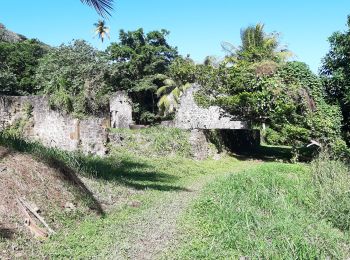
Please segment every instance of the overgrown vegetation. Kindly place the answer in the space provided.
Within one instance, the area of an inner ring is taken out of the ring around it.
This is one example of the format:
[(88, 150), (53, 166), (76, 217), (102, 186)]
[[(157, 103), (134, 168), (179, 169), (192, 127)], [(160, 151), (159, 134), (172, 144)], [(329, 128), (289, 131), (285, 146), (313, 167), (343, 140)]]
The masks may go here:
[(24, 95), (33, 94), (38, 92), (38, 86), (35, 77), (36, 70), (39, 65), (39, 59), (43, 57), (48, 51), (49, 47), (36, 40), (24, 40), (26, 41), (12, 42), (0, 41), (0, 94), (5, 95)]
[(76, 41), (69, 45), (63, 45), (50, 51), (47, 55), (40, 60), (40, 64), (36, 72), (36, 81), (41, 88), (37, 91), (43, 94), (50, 95), (50, 100), (51, 104), (54, 108), (62, 110), (69, 113), (73, 113), (78, 116), (93, 114), (99, 114), (105, 112), (108, 105), (108, 94), (112, 91), (112, 87), (107, 82), (110, 74), (110, 70), (106, 56), (101, 52), (95, 49), (83, 41)]
[[(295, 148), (306, 145), (313, 140), (325, 146), (331, 147), (334, 154), (343, 158), (349, 157), (350, 152), (345, 141), (348, 141), (348, 121), (347, 61), (347, 32), (338, 32), (330, 37), (331, 49), (329, 53), (324, 59), (320, 77), (314, 74), (305, 63), (287, 60), (293, 55), (279, 40), (279, 33), (267, 34), (262, 23), (242, 29), (241, 34), (241, 45), (236, 47), (228, 43), (222, 44), (227, 54), (223, 60), (215, 60), (210, 56), (201, 64), (196, 64), (188, 57), (184, 58), (179, 55), (176, 47), (170, 45), (167, 40), (170, 31), (163, 30), (144, 32), (142, 28), (134, 31), (120, 31), (119, 42), (112, 43), (104, 52), (96, 50), (83, 41), (77, 41), (55, 48), (50, 48), (35, 40), (19, 40), (15, 42), (2, 41), (0, 45), (0, 79), (1, 93), (8, 95), (43, 94), (49, 95), (53, 107), (81, 117), (86, 115), (105, 113), (109, 95), (118, 90), (126, 90), (133, 100), (134, 122), (145, 124), (154, 124), (164, 119), (172, 119), (177, 108), (181, 95), (194, 83), (198, 83), (203, 87), (195, 98), (201, 106), (218, 105), (231, 114), (253, 122), (258, 127), (262, 129), (265, 143), (273, 145), (290, 145)], [(101, 22), (97, 27), (103, 34), (109, 30)]]
[(350, 79), (350, 72), (349, 68), (350, 56), (349, 52), (350, 46), (349, 38), (350, 36), (350, 16), (348, 16), (347, 23), (347, 30), (343, 32), (336, 32), (329, 38), (330, 50), (323, 60), (323, 65), (320, 71), (327, 95), (327, 99), (333, 104), (340, 105), (343, 117), (343, 134), (349, 145), (350, 141), (350, 89), (349, 85)]
[(169, 258), (184, 259), (227, 259), (243, 257), (254, 258), (302, 259), (319, 258), (328, 258), (343, 259), (349, 257), (350, 252), (348, 243), (349, 227), (349, 169), (340, 162), (330, 161), (327, 156), (323, 155), (309, 167), (304, 165), (292, 165), (273, 163), (264, 164), (252, 170), (247, 170), (212, 183), (193, 206), (182, 222), (185, 228), (182, 246)]
[(169, 34), (169, 31), (163, 30), (146, 33), (140, 28), (139, 30), (126, 32), (122, 30), (119, 35), (120, 43), (112, 43), (107, 50), (110, 60), (113, 61), (114, 70), (111, 79), (112, 84), (116, 89), (128, 91), (132, 98), (134, 103), (134, 116), (136, 121), (141, 123), (154, 122), (157, 118), (157, 100), (156, 91), (167, 77), (166, 75), (172, 62), (178, 55), (177, 48), (170, 46), (166, 38)]
[(112, 137), (113, 141), (110, 145), (110, 149), (115, 153), (120, 154), (130, 153), (142, 156), (146, 154), (150, 157), (169, 156), (178, 156), (187, 158), (191, 158), (191, 147), (189, 141), (189, 133), (181, 129), (162, 127), (151, 127), (135, 131), (127, 129), (111, 129)]
[[(68, 216), (58, 214), (54, 217), (55, 221), (63, 221), (62, 230), (43, 245), (37, 245), (34, 257), (69, 258), (91, 258), (111, 256), (116, 250), (111, 253), (111, 248), (116, 246), (118, 240), (118, 249), (127, 252), (127, 239), (131, 230), (129, 226), (132, 221), (145, 211), (157, 205), (162, 204), (166, 207), (171, 198), (181, 191), (183, 196), (188, 196), (192, 194), (187, 188), (190, 184), (207, 177), (223, 174), (246, 164), (239, 162), (233, 158), (226, 157), (219, 161), (209, 160), (199, 162), (180, 156), (162, 156), (161, 148), (164, 144), (162, 136), (145, 128), (145, 136), (160, 140), (161, 146), (155, 145), (155, 151), (148, 150), (159, 156), (149, 156), (146, 150), (139, 154), (131, 152), (132, 146), (128, 152), (117, 150), (113, 150), (108, 158), (102, 158), (85, 156), (77, 153), (70, 153), (50, 148), (46, 148), (37, 143), (29, 143), (9, 135), (0, 135), (0, 145), (8, 147), (16, 151), (27, 153), (53, 167), (60, 167), (67, 171), (71, 169), (81, 178), (86, 178), (85, 182), (92, 183), (95, 190), (93, 196), (105, 197), (116, 197), (112, 209), (102, 216), (93, 214), (77, 220)], [(82, 197), (93, 212), (100, 207), (101, 201), (91, 200), (92, 197)], [(112, 193), (102, 194), (106, 192), (107, 187)], [(28, 241), (27, 246), (31, 245)]]
[[(216, 105), (238, 119), (253, 121), (253, 127), (261, 130), (263, 141), (266, 145), (239, 155), (242, 161), (225, 155), (219, 160), (196, 161), (192, 159), (192, 149), (187, 131), (157, 126), (137, 130), (123, 129), (109, 129), (109, 154), (104, 158), (63, 151), (23, 140), (24, 129), (31, 123), (33, 108), (29, 103), (23, 105), (22, 116), (0, 134), (0, 145), (18, 152), (26, 153), (58, 172), (71, 182), (77, 200), (87, 208), (72, 214), (51, 212), (47, 221), (58, 222), (61, 230), (42, 244), (21, 240), (20, 245), (26, 248), (32, 258), (115, 258), (122, 257), (135, 259), (135, 241), (143, 245), (148, 238), (153, 239), (153, 231), (160, 232), (154, 242), (162, 244), (160, 248), (164, 258), (177, 259), (350, 259), (350, 174), (348, 165), (350, 154), (350, 15), (345, 32), (336, 32), (329, 38), (330, 50), (323, 60), (320, 76), (313, 73), (306, 63), (289, 60), (294, 54), (280, 43), (279, 33), (265, 33), (263, 24), (249, 26), (241, 30), (241, 44), (237, 47), (225, 42), (223, 47), (227, 54), (221, 61), (208, 56), (202, 64), (197, 64), (188, 57), (179, 56), (177, 48), (168, 42), (169, 31), (163, 29), (147, 32), (141, 28), (134, 31), (120, 31), (118, 42), (111, 43), (105, 51), (99, 51), (84, 41), (78, 40), (56, 47), (50, 47), (39, 41), (10, 32), (0, 23), (0, 95), (48, 95), (52, 108), (80, 118), (108, 113), (109, 96), (119, 90), (126, 91), (133, 101), (133, 119), (138, 124), (156, 125), (162, 120), (173, 119), (183, 93), (195, 83), (201, 86), (195, 97), (198, 104), (204, 107)], [(96, 9), (99, 15), (106, 17), (112, 9), (113, 0), (80, 0)], [(218, 131), (208, 129), (206, 136), (221, 153), (224, 149), (223, 140)], [(103, 41), (109, 34), (109, 29), (101, 19), (95, 26), (97, 36)], [(0, 222), (0, 243), (7, 243), (11, 238), (7, 229), (2, 230)], [(173, 227), (171, 241), (162, 241), (168, 227)], [(164, 222), (171, 220), (159, 229), (149, 229)], [(322, 151), (309, 165), (297, 163), (311, 160)], [(170, 242), (176, 243), (170, 252), (162, 249), (168, 249)], [(178, 229), (182, 231), (182, 238), (174, 235)], [(315, 145), (309, 151), (305, 148), (310, 142)], [(209, 186), (200, 194), (200, 189), (210, 182)], [(185, 207), (189, 204), (188, 211), (182, 216)], [(14, 257), (18, 248), (13, 246)]]
[(260, 24), (255, 27), (249, 27), (242, 31), (242, 44), (238, 49), (234, 49), (228, 55), (224, 61), (217, 66), (201, 66), (197, 79), (203, 87), (197, 98), (198, 102), (204, 105), (212, 104), (220, 106), (233, 115), (238, 115), (243, 118), (250, 119), (261, 129), (264, 123), (267, 127), (263, 132), (264, 141), (269, 144), (286, 145), (297, 147), (303, 146), (316, 139), (321, 144), (331, 146), (336, 156), (348, 157), (350, 152), (341, 136), (342, 117), (340, 109), (337, 105), (328, 104), (320, 78), (311, 72), (308, 66), (304, 63), (295, 61), (291, 62), (285, 60), (291, 54), (279, 46), (277, 35), (267, 35)]

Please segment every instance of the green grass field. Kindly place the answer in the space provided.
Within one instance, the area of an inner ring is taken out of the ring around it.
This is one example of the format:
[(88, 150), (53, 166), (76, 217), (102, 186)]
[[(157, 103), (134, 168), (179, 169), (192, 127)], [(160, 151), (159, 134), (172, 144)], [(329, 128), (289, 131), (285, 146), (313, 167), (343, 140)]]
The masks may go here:
[[(164, 142), (168, 137), (147, 129), (146, 135), (157, 148), (137, 146), (138, 136), (129, 137), (130, 149), (111, 149), (110, 155), (105, 158), (92, 157), (46, 148), (40, 145), (0, 136), (0, 144), (18, 151), (30, 154), (35, 158), (55, 167), (72, 170), (91, 189), (88, 193), (84, 191), (76, 198), (86, 202), (90, 208), (105, 207), (101, 203), (111, 196), (115, 197), (113, 202), (103, 214), (95, 214), (72, 216), (57, 212), (55, 218), (63, 228), (43, 244), (33, 243), (35, 249), (27, 256), (34, 257), (56, 259), (139, 259), (143, 258), (158, 259), (234, 259), (242, 257), (253, 259), (347, 259), (350, 255), (349, 243), (350, 213), (350, 183), (349, 170), (343, 163), (330, 160), (326, 155), (310, 164), (290, 164), (279, 162), (267, 162), (245, 158), (239, 160), (226, 155), (219, 160), (196, 161), (187, 157), (188, 144), (182, 142), (180, 153), (176, 153), (176, 142)], [(147, 149), (155, 153), (148, 157)], [(162, 155), (161, 151), (166, 151), (166, 155)]]
[[(320, 214), (321, 205), (330, 212), (336, 210), (336, 200), (330, 205), (319, 196), (335, 197), (334, 189), (344, 185), (336, 178), (332, 178), (332, 187), (326, 184), (327, 179), (323, 178), (323, 184), (316, 183), (310, 166), (276, 163), (265, 163), (256, 168), (242, 171), (238, 174), (234, 174), (211, 183), (182, 219), (183, 235), (181, 245), (174, 251), (166, 257), (170, 259), (237, 259), (242, 256), (251, 259), (344, 259), (349, 257), (349, 234), (348, 229), (342, 230), (336, 227), (324, 213)], [(334, 172), (335, 168), (344, 170), (344, 176), (349, 174), (338, 164), (330, 168), (328, 172)], [(349, 184), (346, 184), (347, 188), (337, 194), (348, 196)], [(338, 211), (338, 217), (345, 215)], [(317, 169), (318, 164), (311, 167)], [(345, 217), (349, 218), (348, 211)]]

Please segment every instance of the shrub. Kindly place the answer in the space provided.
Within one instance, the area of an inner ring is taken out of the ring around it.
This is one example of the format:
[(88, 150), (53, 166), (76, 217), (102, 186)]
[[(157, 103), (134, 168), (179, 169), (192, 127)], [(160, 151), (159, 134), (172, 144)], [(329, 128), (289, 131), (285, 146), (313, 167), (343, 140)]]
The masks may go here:
[(286, 140), (284, 136), (280, 133), (271, 128), (266, 128), (264, 135), (264, 139), (267, 144), (272, 144), (279, 145), (284, 144)]
[(83, 41), (76, 41), (69, 45), (63, 45), (50, 51), (44, 58), (40, 60), (40, 64), (37, 70), (36, 79), (41, 87), (41, 93), (50, 95), (50, 102), (53, 107), (71, 113), (71, 112), (78, 116), (90, 114), (98, 114), (107, 109), (108, 103), (108, 94), (112, 89), (107, 83), (109, 69), (107, 60), (102, 52), (100, 52)]
[(338, 138), (334, 140), (333, 141), (330, 145), (333, 157), (335, 158), (339, 158), (348, 162), (350, 162), (350, 148), (349, 148), (344, 140), (340, 138)]
[(0, 93), (7, 95), (20, 95), (35, 94), (38, 90), (35, 78), (35, 74), (39, 63), (39, 59), (43, 57), (48, 50), (49, 47), (36, 40), (26, 40), (16, 43), (0, 42)]

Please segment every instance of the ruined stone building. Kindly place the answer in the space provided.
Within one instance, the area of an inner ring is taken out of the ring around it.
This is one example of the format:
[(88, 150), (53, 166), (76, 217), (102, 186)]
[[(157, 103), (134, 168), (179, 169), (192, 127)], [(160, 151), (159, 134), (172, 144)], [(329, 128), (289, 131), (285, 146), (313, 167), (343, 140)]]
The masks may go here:
[(77, 119), (72, 116), (50, 108), (49, 102), (47, 97), (39, 96), (0, 96), (0, 131), (17, 123), (24, 120), (26, 121), (25, 127), (23, 131), (24, 136), (30, 140), (39, 141), (49, 147), (56, 147), (68, 151), (73, 151), (80, 150), (84, 152), (103, 156), (107, 150), (106, 146), (108, 139), (108, 129), (111, 125), (118, 128), (128, 128), (132, 121), (132, 110), (131, 103), (127, 95), (122, 92), (118, 92), (110, 98), (110, 113), (100, 117), (93, 116), (82, 119)]
[(185, 91), (185, 92), (181, 97), (179, 107), (176, 113), (174, 124), (175, 127), (183, 129), (248, 129), (248, 122), (238, 120), (229, 115), (223, 110), (217, 106), (211, 106), (208, 108), (204, 108), (197, 105), (194, 98), (194, 94), (200, 89), (200, 85), (194, 85), (190, 88)]
[[(107, 144), (109, 140), (108, 133), (108, 128), (128, 128), (133, 124), (132, 117), (132, 104), (130, 99), (125, 92), (119, 91), (110, 97), (110, 112), (99, 117), (93, 116), (82, 119), (75, 118), (71, 115), (50, 108), (48, 97), (38, 96), (0, 96), (0, 131), (21, 121), (26, 120), (25, 126), (23, 130), (24, 137), (30, 140), (39, 141), (46, 146), (51, 147), (56, 147), (68, 151), (74, 151), (79, 150), (85, 153), (93, 154), (102, 156), (107, 153)], [(188, 130), (192, 130), (192, 138), (204, 139), (203, 134), (203, 130), (213, 129), (228, 130), (222, 133), (230, 137), (235, 130), (234, 134), (241, 133), (237, 130), (245, 130), (249, 129), (248, 122), (238, 120), (226, 114), (221, 108), (214, 106), (207, 108), (200, 107), (195, 103), (194, 96), (195, 92), (199, 90), (199, 85), (195, 85), (183, 94), (181, 98), (178, 110), (173, 121), (167, 123), (167, 126)], [(242, 137), (248, 136), (246, 132), (243, 132)], [(257, 141), (259, 137), (254, 137)]]

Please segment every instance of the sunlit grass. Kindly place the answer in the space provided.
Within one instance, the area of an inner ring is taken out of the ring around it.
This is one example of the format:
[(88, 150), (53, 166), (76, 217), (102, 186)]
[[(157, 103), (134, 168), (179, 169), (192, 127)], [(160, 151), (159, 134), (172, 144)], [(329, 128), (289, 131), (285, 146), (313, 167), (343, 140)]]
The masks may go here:
[[(322, 190), (322, 196), (330, 198), (334, 192), (332, 188), (346, 185), (349, 189), (350, 184), (345, 184), (335, 180), (331, 186), (323, 184), (321, 190), (319, 184), (314, 183), (309, 167), (302, 165), (292, 165), (277, 163), (267, 163), (255, 168), (232, 175), (219, 181), (212, 183), (182, 221), (184, 235), (182, 244), (170, 258), (183, 259), (237, 259), (241, 257), (247, 257), (251, 259), (344, 259), (349, 256), (348, 237), (348, 230), (339, 230), (331, 221), (334, 215), (320, 215), (320, 191)], [(332, 200), (332, 205), (323, 200), (323, 207), (334, 213), (338, 203), (343, 204), (344, 200), (338, 201)], [(337, 174), (340, 165), (332, 168), (333, 173)], [(343, 212), (342, 217), (350, 217), (349, 211)], [(343, 188), (342, 196), (348, 196)]]

